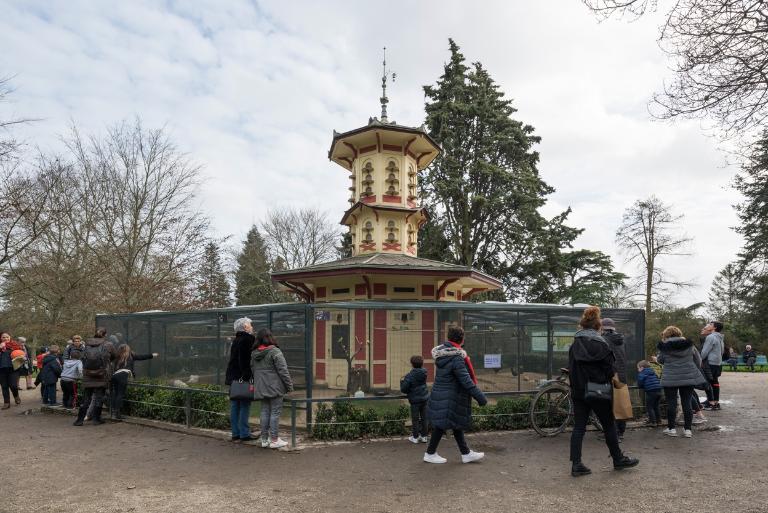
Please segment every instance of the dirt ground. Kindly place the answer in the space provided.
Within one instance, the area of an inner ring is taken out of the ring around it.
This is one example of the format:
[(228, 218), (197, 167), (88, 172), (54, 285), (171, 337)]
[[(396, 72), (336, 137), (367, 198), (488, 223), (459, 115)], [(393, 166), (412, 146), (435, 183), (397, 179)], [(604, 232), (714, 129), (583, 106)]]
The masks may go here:
[(416, 446), (404, 440), (347, 444), (289, 452), (268, 450), (130, 424), (112, 423), (101, 426), (72, 427), (70, 417), (34, 413), (37, 390), (29, 392), (23, 405), (0, 413), (0, 428), (4, 439), (1, 512), (183, 512), (206, 513), (241, 511), (288, 512), (351, 511), (380, 512), (494, 511), (515, 512), (768, 512), (768, 436), (767, 374), (725, 374), (722, 378), (723, 410), (708, 414), (709, 422), (696, 430), (692, 439), (664, 437), (658, 429), (636, 429), (627, 433), (623, 450), (642, 459), (637, 469), (613, 472), (605, 445), (589, 432), (585, 444), (585, 463), (593, 469), (592, 476), (570, 478), (567, 434), (545, 440), (530, 432), (480, 434), (469, 437), (471, 448), (487, 452), (484, 462), (462, 465), (453, 440), (443, 440), (439, 452), (450, 460), (446, 465), (429, 465), (421, 461), (425, 445)]

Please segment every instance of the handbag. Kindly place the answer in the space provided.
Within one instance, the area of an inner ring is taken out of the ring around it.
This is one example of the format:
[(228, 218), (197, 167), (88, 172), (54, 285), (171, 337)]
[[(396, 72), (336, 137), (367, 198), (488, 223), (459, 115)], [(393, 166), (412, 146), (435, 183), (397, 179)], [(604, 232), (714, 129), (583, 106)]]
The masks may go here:
[(611, 383), (596, 383), (588, 381), (585, 388), (585, 395), (584, 399), (588, 401), (595, 400), (603, 401), (605, 400), (610, 401), (612, 398), (612, 390), (613, 388)]
[(229, 392), (229, 396), (231, 400), (253, 400), (255, 388), (252, 380), (248, 381), (236, 380), (238, 381), (232, 381)]

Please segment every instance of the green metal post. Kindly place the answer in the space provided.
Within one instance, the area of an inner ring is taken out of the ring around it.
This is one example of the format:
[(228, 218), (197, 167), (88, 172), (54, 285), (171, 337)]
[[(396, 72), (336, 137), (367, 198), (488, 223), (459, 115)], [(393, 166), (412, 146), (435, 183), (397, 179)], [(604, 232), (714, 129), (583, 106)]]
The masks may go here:
[(296, 400), (291, 398), (291, 447), (294, 448), (296, 447), (296, 424), (297, 420), (296, 413)]
[(187, 428), (191, 428), (191, 392), (188, 388), (184, 391), (185, 393), (185, 423)]

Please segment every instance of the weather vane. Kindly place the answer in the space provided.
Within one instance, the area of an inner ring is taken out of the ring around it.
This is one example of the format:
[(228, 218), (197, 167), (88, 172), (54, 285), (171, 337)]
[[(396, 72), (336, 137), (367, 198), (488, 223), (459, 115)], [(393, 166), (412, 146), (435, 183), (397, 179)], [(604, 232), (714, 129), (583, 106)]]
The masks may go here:
[(387, 71), (386, 62), (386, 47), (383, 47), (383, 54), (384, 55), (383, 62), (382, 89), (382, 96), (380, 99), (382, 109), (381, 116), (381, 121), (384, 123), (388, 123), (387, 109), (387, 105), (389, 101), (386, 94), (386, 84), (389, 77), (391, 76), (391, 80), (394, 82), (396, 78), (396, 73)]

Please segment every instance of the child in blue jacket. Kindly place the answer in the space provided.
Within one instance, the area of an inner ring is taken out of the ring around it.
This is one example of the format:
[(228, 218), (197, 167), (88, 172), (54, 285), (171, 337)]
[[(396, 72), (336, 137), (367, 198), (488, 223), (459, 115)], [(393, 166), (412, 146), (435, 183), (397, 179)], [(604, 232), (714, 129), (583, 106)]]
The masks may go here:
[(650, 362), (643, 360), (638, 363), (637, 369), (638, 373), (637, 382), (638, 388), (644, 390), (646, 395), (646, 408), (648, 415), (648, 423), (660, 426), (662, 422), (660, 414), (660, 403), (662, 388), (660, 381), (656, 373), (651, 367)]
[(426, 404), (429, 396), (427, 386), (427, 370), (423, 368), (423, 357), (415, 355), (411, 357), (410, 361), (413, 368), (401, 381), (400, 389), (403, 394), (407, 394), (411, 409), (412, 427), (412, 436), (408, 439), (413, 443), (424, 443), (428, 442), (427, 435)]

